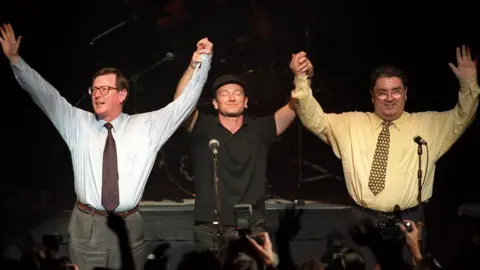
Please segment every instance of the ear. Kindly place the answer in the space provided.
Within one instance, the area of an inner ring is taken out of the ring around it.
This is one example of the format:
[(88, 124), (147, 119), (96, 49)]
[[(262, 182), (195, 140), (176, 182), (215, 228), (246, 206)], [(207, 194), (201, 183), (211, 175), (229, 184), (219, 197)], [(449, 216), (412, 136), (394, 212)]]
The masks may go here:
[(120, 91), (119, 94), (120, 103), (123, 104), (127, 98), (128, 94), (128, 91), (125, 89), (124, 89)]
[(376, 103), (375, 102), (374, 90), (371, 89), (370, 91), (371, 99), (372, 103)]
[(214, 105), (215, 110), (218, 110), (218, 103), (216, 99), (213, 99), (212, 101), (213, 107)]
[(405, 100), (407, 100), (407, 93), (408, 87), (406, 87), (405, 90)]
[(244, 108), (248, 108), (248, 97), (245, 97), (244, 102)]

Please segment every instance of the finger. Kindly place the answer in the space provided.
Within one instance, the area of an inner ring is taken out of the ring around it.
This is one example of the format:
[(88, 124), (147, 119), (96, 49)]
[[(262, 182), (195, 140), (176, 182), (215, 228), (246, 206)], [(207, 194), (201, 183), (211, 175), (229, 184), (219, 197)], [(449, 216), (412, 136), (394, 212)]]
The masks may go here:
[(249, 237), (247, 238), (248, 240), (258, 252), (264, 256), (266, 256), (267, 255), (263, 248), (264, 247), (262, 247), (253, 239)]
[(399, 224), (401, 225), (399, 226), (401, 231), (404, 233), (406, 233), (407, 229), (406, 228), (403, 224)]
[(201, 43), (207, 43), (208, 42), (208, 38), (206, 37), (201, 39), (200, 39), (197, 44), (197, 45)]
[(1, 27), (0, 25), (0, 29), (1, 37), (2, 35), (3, 39), (6, 39), (7, 36), (5, 31), (4, 27)]
[(297, 63), (299, 55), (298, 57), (298, 54), (294, 54), (292, 57), (292, 61), (293, 63)]
[(303, 64), (303, 63), (307, 62), (308, 58), (304, 56), (302, 56), (298, 58), (298, 62), (299, 64)]
[(466, 46), (464, 45), (462, 45), (462, 60), (466, 60), (467, 53), (466, 50)]
[(308, 68), (307, 67), (300, 69), (298, 72), (298, 74), (306, 75), (308, 70)]
[(197, 49), (200, 49), (198, 48), (202, 49), (206, 47), (206, 44), (203, 42), (199, 42), (197, 45)]
[(458, 70), (457, 67), (456, 67), (451, 63), (447, 64), (449, 65), (453, 72), (457, 75), (458, 74)]
[(471, 51), (469, 47), (467, 45), (466, 50), (466, 56), (467, 60), (471, 61), (472, 59), (471, 55)]
[(305, 63), (304, 63), (300, 65), (299, 66), (300, 69), (306, 69), (304, 70), (308, 69), (309, 65), (306, 61)]
[(477, 55), (473, 61), (477, 67), (478, 60), (478, 57)]
[(263, 237), (264, 241), (264, 247), (267, 248), (271, 248), (272, 246), (272, 244), (268, 233), (265, 233)]
[(17, 44), (18, 48), (20, 45), (21, 39), (22, 41), (22, 36), (19, 36), (17, 39)]
[(302, 51), (300, 52), (296, 55), (303, 56), (301, 57), (306, 56), (306, 53), (303, 51)]
[(457, 64), (458, 64), (462, 62), (462, 57), (460, 52), (460, 48), (458, 47), (456, 48), (456, 52)]
[(298, 65), (297, 69), (296, 70), (300, 72), (301, 71), (303, 70), (305, 72), (308, 68), (308, 63), (303, 63), (305, 64)]
[(15, 34), (13, 29), (11, 25), (12, 24), (7, 24), (8, 28), (9, 34), (11, 34), (14, 39), (15, 35)]

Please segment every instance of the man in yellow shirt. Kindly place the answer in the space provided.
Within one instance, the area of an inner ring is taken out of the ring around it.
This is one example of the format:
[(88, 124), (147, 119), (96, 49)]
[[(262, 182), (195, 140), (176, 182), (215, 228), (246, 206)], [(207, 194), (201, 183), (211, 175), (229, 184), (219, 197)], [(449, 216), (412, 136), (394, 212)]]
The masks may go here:
[[(457, 48), (457, 66), (449, 64), (459, 81), (460, 85), (459, 98), (455, 108), (441, 112), (432, 111), (415, 113), (404, 112), (404, 108), (407, 97), (407, 78), (401, 70), (393, 66), (382, 66), (374, 70), (371, 77), (370, 91), (374, 112), (325, 113), (314, 97), (306, 75), (295, 77), (295, 89), (292, 93), (298, 115), (304, 126), (332, 148), (336, 156), (341, 159), (348, 192), (357, 205), (353, 212), (361, 219), (369, 218), (375, 226), (385, 216), (392, 215), (397, 204), (401, 211), (402, 218), (418, 221), (418, 202), (417, 197), (419, 193), (417, 172), (419, 168), (418, 144), (424, 150), (421, 156), (423, 178), (422, 176), (421, 202), (426, 202), (432, 195), (433, 182), (436, 162), (460, 137), (471, 123), (476, 112), (480, 90), (477, 81), (476, 63), (472, 59), (470, 51), (467, 47)], [(292, 57), (291, 65), (301, 65), (309, 60), (303, 52)], [(417, 136), (417, 143), (413, 140)]]

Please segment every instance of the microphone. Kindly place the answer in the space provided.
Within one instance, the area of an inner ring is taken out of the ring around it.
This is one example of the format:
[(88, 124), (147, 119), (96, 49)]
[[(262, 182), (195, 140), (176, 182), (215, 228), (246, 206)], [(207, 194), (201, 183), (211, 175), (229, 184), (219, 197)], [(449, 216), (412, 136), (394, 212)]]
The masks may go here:
[(427, 145), (427, 143), (424, 139), (417, 135), (418, 136), (415, 136), (413, 140), (414, 140), (414, 142), (420, 145)]
[(301, 206), (305, 206), (305, 201), (301, 199), (295, 199), (294, 201), (293, 199), (293, 204)]
[(211, 139), (209, 143), (209, 147), (210, 147), (212, 151), (214, 156), (218, 155), (218, 150), (219, 144), (218, 140), (214, 139)]
[[(145, 69), (138, 73), (132, 75), (130, 79), (130, 81), (134, 82), (135, 84), (140, 78), (140, 77), (149, 72), (163, 63), (167, 61), (169, 61), (173, 60), (175, 55), (171, 52), (167, 52), (163, 58), (163, 59), (151, 65)], [(139, 91), (140, 92), (141, 92), (140, 88)]]
[(170, 52), (167, 52), (164, 58), (165, 61), (169, 61), (174, 59), (174, 53)]

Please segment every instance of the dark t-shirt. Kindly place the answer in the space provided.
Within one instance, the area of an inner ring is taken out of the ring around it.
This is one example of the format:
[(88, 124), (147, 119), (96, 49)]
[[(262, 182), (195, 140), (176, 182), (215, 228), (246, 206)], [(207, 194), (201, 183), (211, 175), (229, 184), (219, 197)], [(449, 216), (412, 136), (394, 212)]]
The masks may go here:
[(209, 115), (204, 115), (200, 113), (191, 134), (193, 141), (193, 153), (195, 176), (195, 204), (194, 219), (198, 222), (211, 222), (216, 220), (215, 210), (214, 169), (212, 151), (209, 146), (210, 140), (215, 139), (219, 141), (218, 156), (218, 172), (222, 223), (227, 226), (234, 226), (234, 204), (251, 204), (253, 209), (252, 221), (265, 215), (265, 201), (267, 180), (266, 173), (268, 152), (276, 137), (276, 127), (273, 115), (256, 118), (244, 116), (242, 127), (234, 134), (222, 126), (217, 116)]

